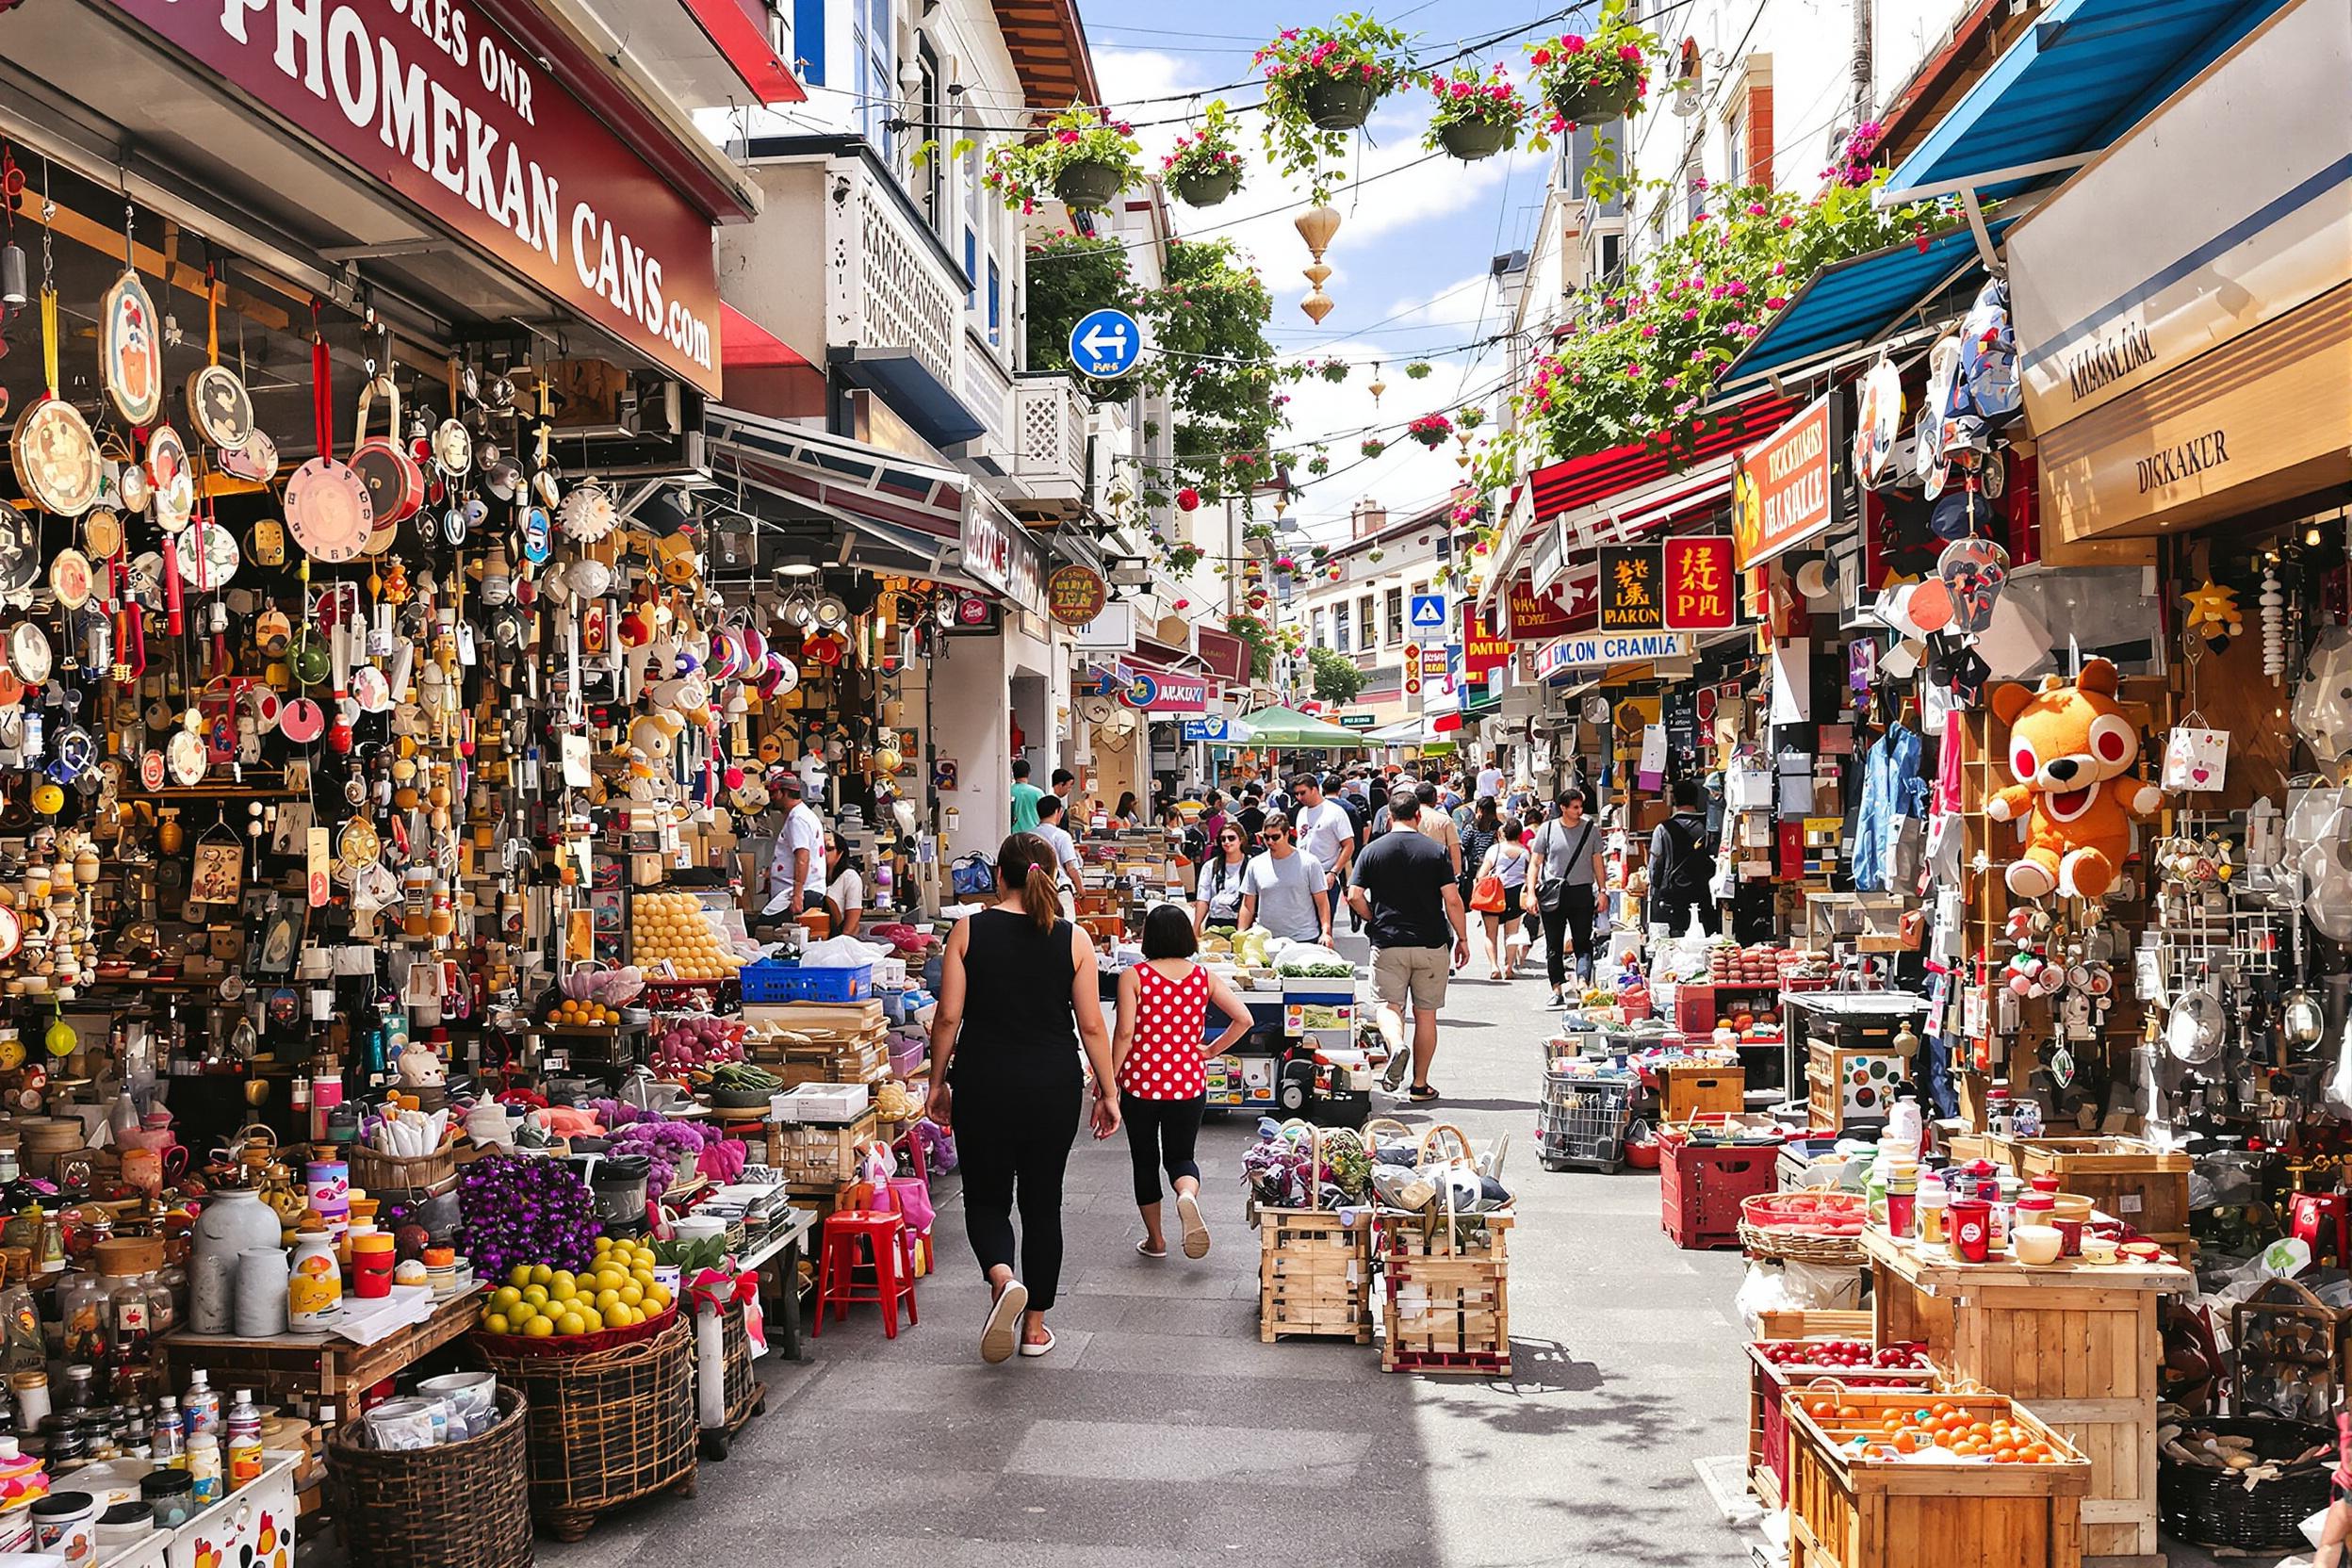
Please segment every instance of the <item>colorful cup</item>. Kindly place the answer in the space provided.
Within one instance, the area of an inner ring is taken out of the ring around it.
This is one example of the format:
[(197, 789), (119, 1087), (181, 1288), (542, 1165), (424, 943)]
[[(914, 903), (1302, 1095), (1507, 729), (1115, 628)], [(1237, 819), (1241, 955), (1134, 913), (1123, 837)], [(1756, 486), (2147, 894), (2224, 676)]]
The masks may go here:
[(1980, 1197), (1953, 1200), (1948, 1207), (1948, 1223), (1953, 1254), (1965, 1262), (1984, 1263), (1989, 1257), (1991, 1205)]

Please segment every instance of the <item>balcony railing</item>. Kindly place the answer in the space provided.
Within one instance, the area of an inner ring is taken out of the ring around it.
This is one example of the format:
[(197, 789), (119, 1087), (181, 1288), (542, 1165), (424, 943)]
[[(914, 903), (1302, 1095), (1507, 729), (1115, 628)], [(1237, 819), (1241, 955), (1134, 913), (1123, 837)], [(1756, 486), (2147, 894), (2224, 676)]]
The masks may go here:
[(1018, 377), (1013, 387), (1012, 457), (1009, 471), (1034, 504), (1067, 516), (1090, 500), (1088, 441), (1089, 400), (1077, 389), (1070, 377), (1061, 374), (1036, 374)]
[(866, 156), (829, 159), (825, 227), (826, 284), (829, 314), (837, 327), (829, 341), (859, 348), (907, 348), (944, 387), (959, 388), (964, 289), (932, 236), (915, 214), (905, 193)]

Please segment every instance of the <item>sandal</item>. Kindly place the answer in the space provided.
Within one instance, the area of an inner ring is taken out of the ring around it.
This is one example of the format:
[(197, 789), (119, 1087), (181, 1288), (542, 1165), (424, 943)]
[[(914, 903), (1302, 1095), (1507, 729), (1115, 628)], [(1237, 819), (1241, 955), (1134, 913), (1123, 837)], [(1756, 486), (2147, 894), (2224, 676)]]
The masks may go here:
[(984, 1362), (993, 1365), (1014, 1356), (1020, 1338), (1020, 1323), (1029, 1298), (1027, 1289), (1016, 1279), (1007, 1282), (993, 1303), (982, 1333), (981, 1351)]
[(1206, 1255), (1210, 1250), (1211, 1236), (1195, 1194), (1179, 1194), (1177, 1204), (1184, 1226), (1182, 1247), (1186, 1258), (1198, 1259)]
[(1427, 1103), (1435, 1102), (1441, 1098), (1441, 1094), (1430, 1086), (1424, 1084), (1413, 1086), (1409, 1091), (1408, 1098), (1413, 1103)]
[(1046, 1339), (1041, 1343), (1032, 1343), (1024, 1340), (1020, 1344), (1019, 1354), (1024, 1358), (1041, 1357), (1051, 1352), (1055, 1347), (1055, 1338), (1050, 1328), (1046, 1330)]
[(1168, 1254), (1165, 1248), (1155, 1250), (1150, 1247), (1148, 1238), (1138, 1239), (1135, 1249), (1140, 1256), (1152, 1259), (1165, 1259)]

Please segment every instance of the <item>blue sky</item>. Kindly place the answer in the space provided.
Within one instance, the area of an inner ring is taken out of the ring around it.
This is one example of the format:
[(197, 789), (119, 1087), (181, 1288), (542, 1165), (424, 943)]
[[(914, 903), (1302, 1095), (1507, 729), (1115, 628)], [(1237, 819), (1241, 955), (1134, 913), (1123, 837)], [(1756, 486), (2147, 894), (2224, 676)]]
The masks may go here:
[[(1295, 511), (1315, 538), (1342, 538), (1350, 503), (1370, 493), (1396, 514), (1443, 497), (1461, 473), (1452, 445), (1434, 454), (1398, 438), (1379, 461), (1361, 462), (1361, 429), (1448, 408), (1481, 391), (1492, 414), (1503, 364), (1500, 347), (1468, 348), (1507, 324), (1501, 302), (1487, 278), (1492, 257), (1528, 243), (1542, 201), (1550, 155), (1522, 150), (1468, 166), (1423, 152), (1426, 95), (1402, 92), (1384, 102), (1369, 128), (1360, 168), (1375, 180), (1333, 198), (1344, 220), (1326, 260), (1336, 271), (1325, 287), (1339, 304), (1318, 328), (1298, 307), (1309, 286), (1299, 271), (1311, 258), (1291, 222), (1309, 204), (1263, 168), (1257, 115), (1242, 115), (1238, 130), (1250, 168), (1247, 188), (1214, 209), (1173, 208), (1180, 233), (1229, 233), (1254, 255), (1276, 298), (1273, 339), (1298, 358), (1344, 357), (1360, 367), (1339, 385), (1310, 378), (1292, 388), (1293, 445), (1331, 434), (1333, 475), (1313, 483)], [(1152, 164), (1183, 125), (1144, 123), (1191, 113), (1192, 101), (1141, 102), (1192, 93), (1223, 98), (1234, 108), (1258, 101), (1249, 57), (1277, 27), (1326, 20), (1321, 12), (1273, 12), (1241, 0), (1199, 0), (1182, 8), (1134, 0), (1080, 0), (1104, 94), (1136, 121)], [(1429, 0), (1381, 18), (1414, 32), (1423, 57), (1452, 55), (1462, 42), (1521, 25), (1543, 10), (1521, 0)], [(1512, 39), (1475, 57), (1524, 75), (1523, 40)], [(1416, 384), (1403, 376), (1404, 364), (1427, 358), (1435, 373)], [(1366, 387), (1377, 357), (1387, 389), (1376, 406)]]

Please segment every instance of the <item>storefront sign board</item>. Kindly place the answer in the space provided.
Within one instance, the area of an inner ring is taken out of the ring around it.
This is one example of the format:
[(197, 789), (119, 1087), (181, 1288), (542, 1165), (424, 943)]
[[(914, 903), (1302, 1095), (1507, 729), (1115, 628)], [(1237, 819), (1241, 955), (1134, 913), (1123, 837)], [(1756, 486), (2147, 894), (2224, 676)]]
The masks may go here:
[(1198, 655), (1213, 673), (1236, 685), (1246, 684), (1250, 678), (1250, 652), (1249, 645), (1241, 638), (1232, 633), (1205, 627), (1196, 628), (1195, 638)]
[(1072, 644), (1078, 650), (1100, 652), (1132, 652), (1135, 645), (1134, 606), (1130, 601), (1106, 603), (1096, 616), (1074, 629)]
[(1826, 395), (1802, 411), (1772, 436), (1735, 457), (1734, 533), (1738, 567), (1745, 571), (1828, 530), (1836, 516), (1835, 450), (1832, 416), (1833, 395)]
[(224, 0), (213, 6), (172, 0), (115, 0), (118, 7), (319, 142), (367, 170), (518, 275), (708, 395), (720, 392), (719, 304), (710, 221), (520, 45), (463, 0), (373, 8), (328, 0)]
[(1733, 539), (1727, 535), (1695, 535), (1666, 539), (1662, 546), (1662, 597), (1663, 626), (1668, 629), (1696, 631), (1727, 629), (1739, 625), (1739, 580)]
[(1043, 554), (1034, 540), (989, 504), (975, 498), (969, 502), (962, 519), (960, 538), (963, 567), (970, 575), (1020, 605), (1035, 604), (1042, 593)]
[(1057, 568), (1047, 578), (1045, 592), (1046, 609), (1053, 619), (1066, 627), (1084, 627), (1100, 615), (1108, 602), (1108, 586), (1102, 576), (1085, 565), (1072, 563)]
[(1565, 586), (1540, 595), (1532, 589), (1530, 579), (1521, 578), (1505, 592), (1504, 631), (1513, 643), (1536, 643), (1579, 629), (1565, 601), (1568, 591)]
[(1511, 641), (1496, 635), (1485, 617), (1475, 605), (1464, 600), (1464, 642), (1462, 645), (1462, 667), (1466, 676), (1474, 681), (1483, 679), (1487, 672), (1499, 667), (1508, 662), (1511, 651)]
[(1645, 662), (1688, 657), (1694, 651), (1690, 637), (1673, 632), (1580, 634), (1561, 639), (1538, 651), (1535, 667), (1538, 679), (1548, 679), (1564, 671), (1609, 667), (1620, 663)]
[(1663, 629), (1662, 575), (1660, 547), (1654, 545), (1604, 545), (1598, 550), (1599, 582), (1598, 629), (1604, 632), (1637, 632)]
[(1377, 715), (1369, 713), (1357, 713), (1351, 712), (1339, 715), (1337, 722), (1343, 727), (1352, 729), (1370, 729), (1377, 727)]

